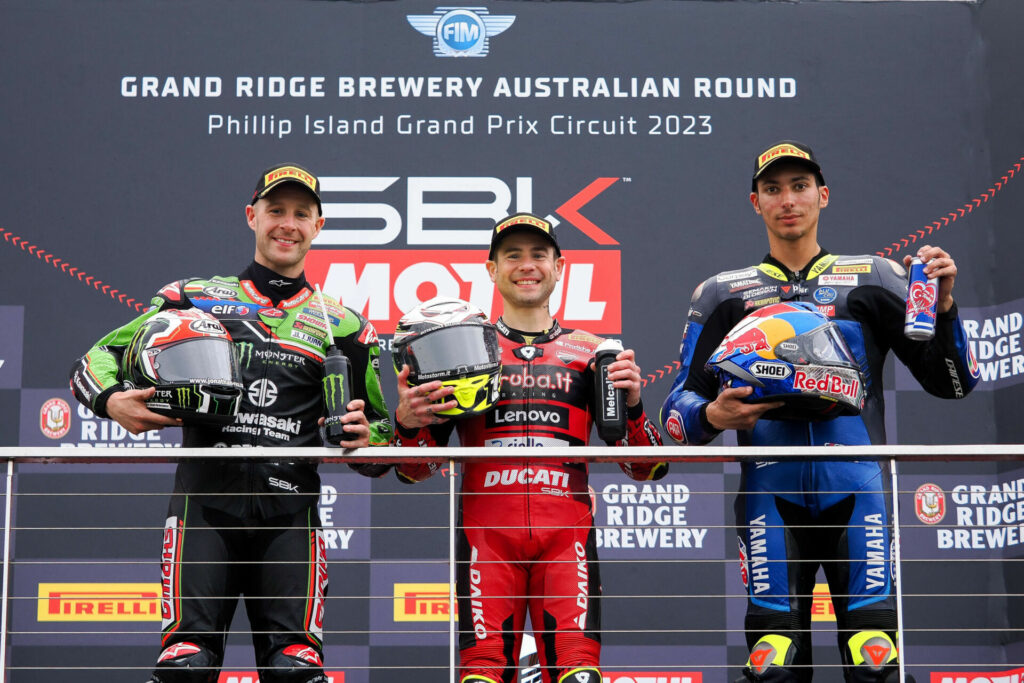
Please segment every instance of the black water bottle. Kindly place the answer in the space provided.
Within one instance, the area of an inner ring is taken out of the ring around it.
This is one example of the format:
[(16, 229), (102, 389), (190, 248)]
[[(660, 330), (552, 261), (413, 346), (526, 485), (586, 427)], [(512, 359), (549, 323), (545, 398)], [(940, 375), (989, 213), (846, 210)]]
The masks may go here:
[(325, 427), (325, 434), (327, 442), (334, 445), (343, 445), (344, 441), (354, 440), (357, 436), (344, 431), (344, 424), (341, 419), (347, 414), (347, 405), (350, 400), (351, 382), (350, 383), (351, 365), (349, 360), (333, 343), (328, 349), (324, 363), (323, 395), (326, 410)]
[(599, 437), (606, 442), (619, 441), (625, 438), (627, 421), (625, 399), (625, 390), (615, 388), (612, 381), (608, 376), (608, 367), (615, 361), (617, 356), (623, 349), (621, 343), (615, 340), (605, 340), (597, 348), (595, 354), (595, 386), (594, 391), (596, 403), (595, 418)]

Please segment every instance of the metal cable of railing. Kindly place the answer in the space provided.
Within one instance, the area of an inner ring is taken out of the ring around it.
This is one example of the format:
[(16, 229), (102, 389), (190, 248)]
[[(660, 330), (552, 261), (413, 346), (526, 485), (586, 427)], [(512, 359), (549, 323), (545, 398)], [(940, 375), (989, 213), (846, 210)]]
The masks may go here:
[[(890, 469), (891, 487), (885, 492), (890, 496), (893, 517), (888, 527), (893, 537), (892, 560), (898, 624), (898, 649), (907, 655), (900, 660), (900, 677), (909, 668), (963, 668), (964, 662), (951, 658), (945, 662), (934, 659), (924, 662), (914, 658), (915, 644), (923, 635), (949, 633), (950, 625), (921, 623), (920, 618), (907, 625), (904, 604), (941, 599), (955, 612), (957, 601), (1007, 601), (1024, 599), (1020, 585), (971, 585), (939, 595), (915, 589), (913, 581), (904, 591), (903, 569), (918, 567), (927, 571), (953, 571), (958, 565), (1012, 568), (1024, 558), (1007, 553), (973, 557), (926, 556), (919, 552), (907, 558), (902, 552), (905, 533), (964, 531), (961, 518), (932, 524), (901, 522), (901, 499), (915, 495), (914, 484), (902, 491), (896, 469), (896, 462), (958, 463), (968, 461), (1017, 464), (1024, 461), (1024, 446), (973, 446), (902, 446), (802, 449), (695, 448), (573, 449), (580, 459), (600, 463), (617, 462), (627, 454), (630, 461), (670, 460), (685, 470), (686, 463), (721, 463), (757, 460), (879, 460)], [(5, 673), (53, 671), (101, 671), (100, 667), (10, 661), (11, 638), (85, 636), (98, 632), (82, 628), (27, 629), (9, 622), (8, 615), (22, 605), (41, 600), (39, 596), (9, 591), (12, 571), (57, 568), (68, 561), (62, 557), (27, 557), (16, 553), (19, 538), (41, 538), (74, 532), (88, 542), (87, 536), (124, 533), (157, 534), (164, 528), (157, 523), (76, 525), (72, 520), (66, 527), (56, 522), (38, 523), (18, 517), (19, 506), (30, 501), (53, 501), (54, 506), (80, 497), (90, 505), (111, 501), (128, 501), (133, 495), (162, 507), (171, 493), (108, 491), (19, 491), (16, 464), (60, 464), (86, 467), (98, 463), (123, 463), (135, 465), (173, 462), (184, 459), (225, 457), (222, 449), (176, 449), (169, 455), (165, 448), (152, 455), (139, 449), (91, 449), (70, 453), (76, 449), (50, 449), (0, 448), (0, 455), (8, 460), (7, 488), (5, 494), (3, 617), (0, 627), (4, 645), (0, 650), (0, 669)], [(445, 672), (453, 682), (459, 674), (458, 639), (467, 630), (458, 628), (455, 591), (457, 560), (455, 554), (459, 504), (458, 477), (448, 476), (442, 490), (421, 485), (398, 491), (336, 491), (338, 498), (369, 506), (365, 499), (386, 501), (385, 505), (405, 508), (413, 497), (438, 500), (446, 496), (447, 525), (436, 519), (417, 519), (382, 526), (372, 523), (345, 524), (346, 528), (373, 536), (400, 539), (411, 535), (438, 534), (437, 553), (422, 557), (332, 557), (327, 564), (344, 574), (347, 568), (365, 567), (369, 572), (389, 568), (409, 568), (417, 581), (430, 584), (438, 569), (446, 568), (447, 584), (443, 589), (447, 624), (434, 627), (402, 628), (397, 620), (387, 629), (343, 627), (325, 628), (326, 639), (362, 636), (380, 641), (396, 637), (427, 634), (447, 640), (447, 665), (431, 661), (389, 665), (348, 662), (337, 668), (349, 670), (352, 681), (362, 681), (375, 670)], [(678, 590), (689, 569), (734, 565), (736, 556), (724, 551), (718, 556), (663, 553), (642, 557), (602, 556), (601, 567), (681, 569), (682, 582), (672, 589), (649, 591), (644, 586), (608, 588), (597, 600), (606, 605), (621, 604), (656, 613), (668, 603), (676, 610), (687, 610), (687, 603), (717, 601), (739, 606), (722, 608), (742, 612), (748, 593), (737, 590)], [(613, 641), (626, 643), (649, 637), (659, 639), (676, 637), (683, 645), (688, 638), (700, 642), (720, 640), (722, 648), (735, 651), (727, 658), (719, 653), (700, 666), (708, 677), (737, 671), (743, 662), (734, 661), (745, 631), (741, 624), (721, 622), (700, 629), (687, 624), (655, 623), (645, 628), (605, 621), (601, 633)], [(378, 449), (341, 454), (337, 449), (304, 449), (301, 459), (335, 463), (379, 461), (438, 461), (443, 458), (454, 475), (455, 463), (496, 459), (495, 450), (454, 448), (450, 449)], [(994, 623), (990, 625), (964, 625), (957, 628), (960, 633), (985, 638), (1002, 637), (1020, 641), (1022, 629), (1011, 623)], [(1024, 531), (1024, 524), (1012, 509), (997, 520), (982, 513), (971, 529), (999, 532), (1008, 539), (1013, 529)], [(153, 560), (134, 557), (75, 558), (74, 563), (103, 572), (105, 567), (141, 567), (157, 565), (155, 554)], [(619, 661), (603, 666), (608, 681), (626, 683), (629, 672), (663, 673), (673, 668), (665, 664), (624, 664)], [(361, 595), (329, 595), (326, 600), (344, 611), (361, 602), (387, 604), (400, 598), (377, 589)], [(688, 492), (695, 504), (708, 506), (738, 494), (726, 486), (715, 486)], [(620, 513), (613, 521), (594, 522), (594, 530), (642, 529), (646, 526)], [(264, 458), (298, 460), (295, 449), (254, 449), (243, 456), (255, 460)], [(725, 521), (702, 521), (700, 526), (727, 538), (737, 527)], [(550, 459), (550, 450), (518, 448), (514, 460)], [(103, 629), (102, 634), (133, 636), (150, 633), (156, 650), (156, 627), (147, 630)], [(637, 483), (623, 478), (623, 497), (645, 495)], [(667, 516), (657, 527), (673, 531), (689, 529), (688, 523), (676, 524)], [(823, 556), (800, 559), (815, 566), (842, 561)], [(104, 667), (109, 671), (149, 671), (150, 665)], [(523, 683), (540, 674), (541, 664), (524, 667)], [(844, 525), (822, 525), (817, 528), (868, 529), (868, 525), (853, 523)], [(789, 597), (818, 601), (817, 586), (814, 593), (794, 592)], [(568, 560), (523, 560), (524, 565), (560, 563), (573, 564)], [(107, 596), (85, 592), (77, 596), (82, 600), (102, 599)], [(852, 594), (836, 591), (828, 593), (828, 599), (849, 598)], [(840, 665), (829, 662), (818, 665), (824, 672), (835, 671)], [(819, 635), (824, 629), (812, 625), (799, 630)], [(481, 596), (481, 600), (529, 597), (525, 596)], [(529, 624), (516, 632), (529, 636), (534, 629)], [(235, 632), (246, 637), (261, 631), (248, 629)], [(1010, 492), (1024, 502), (1024, 489)], [(511, 525), (489, 527), (497, 530), (522, 528)], [(741, 495), (773, 495), (784, 492), (773, 491)], [(974, 663), (979, 668), (995, 664), (980, 660)], [(657, 495), (656, 481), (646, 495)], [(1004, 669), (1024, 665), (1006, 661)], [(253, 600), (274, 596), (247, 596)], [(558, 527), (535, 526), (538, 530)], [(768, 564), (784, 561), (765, 559)], [(852, 491), (830, 491), (839, 495)], [(616, 672), (626, 672), (616, 680)], [(668, 683), (652, 678), (652, 683)], [(601, 494), (591, 494), (596, 501)], [(905, 645), (905, 635), (912, 641)]]

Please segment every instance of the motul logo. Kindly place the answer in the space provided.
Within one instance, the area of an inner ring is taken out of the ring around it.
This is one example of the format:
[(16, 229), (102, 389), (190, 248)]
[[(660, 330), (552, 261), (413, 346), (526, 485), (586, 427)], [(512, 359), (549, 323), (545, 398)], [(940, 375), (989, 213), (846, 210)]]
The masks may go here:
[(983, 672), (931, 672), (929, 683), (1024, 683), (1024, 668), (1017, 668), (1012, 670)]
[[(392, 334), (398, 319), (421, 302), (439, 295), (452, 296), (467, 300), (482, 309), (492, 319), (501, 314), (500, 297), (486, 270), (486, 250), (402, 250), (361, 251), (343, 250), (311, 250), (306, 259), (306, 275), (312, 282), (322, 282), (324, 292), (368, 318), (379, 333)], [(621, 288), (620, 255), (618, 251), (568, 250), (563, 253), (567, 260), (566, 271), (551, 296), (552, 314), (567, 328), (579, 327), (598, 334), (617, 334), (621, 332)]]
[[(311, 281), (321, 283), (324, 291), (369, 318), (380, 333), (392, 333), (398, 318), (424, 300), (440, 294), (469, 300), (493, 317), (501, 314), (498, 298), (485, 269), (486, 251), (495, 222), (512, 213), (535, 212), (533, 204), (533, 177), (517, 177), (509, 181), (493, 177), (407, 177), (320, 177), (324, 216), (329, 220), (315, 241), (317, 247), (343, 245), (343, 250), (312, 250), (306, 260), (306, 275)], [(552, 312), (565, 327), (582, 327), (594, 333), (616, 334), (621, 331), (620, 257), (618, 250), (562, 251), (567, 259), (567, 270), (552, 296)], [(566, 221), (559, 230), (562, 237), (573, 227), (601, 247), (617, 247), (618, 242), (585, 215), (587, 204), (618, 181), (618, 177), (598, 177), (581, 188), (545, 217), (553, 222)], [(410, 246), (458, 246), (459, 250), (358, 251), (350, 247), (362, 245), (390, 245), (400, 241), (404, 231), (404, 243)], [(355, 192), (359, 201), (338, 201)]]

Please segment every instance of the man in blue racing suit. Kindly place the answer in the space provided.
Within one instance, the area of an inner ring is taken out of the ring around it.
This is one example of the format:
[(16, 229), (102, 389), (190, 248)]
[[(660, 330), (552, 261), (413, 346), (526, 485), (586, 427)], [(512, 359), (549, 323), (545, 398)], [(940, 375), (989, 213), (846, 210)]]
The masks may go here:
[[(911, 341), (904, 336), (906, 265), (874, 256), (836, 256), (822, 249), (817, 242), (818, 217), (830, 194), (810, 147), (785, 140), (757, 155), (750, 201), (766, 225), (770, 252), (757, 266), (719, 273), (700, 284), (693, 293), (680, 351), (681, 370), (661, 410), (662, 425), (676, 442), (703, 446), (726, 429), (736, 429), (739, 445), (860, 445), (885, 443), (882, 369), (889, 349), (905, 364), (927, 392), (943, 398), (963, 398), (978, 381), (977, 369), (951, 293), (958, 268), (948, 253), (935, 246), (922, 246), (917, 253), (939, 285), (935, 338), (928, 341)], [(835, 608), (844, 676), (848, 683), (895, 683), (898, 678), (897, 626), (891, 558), (889, 477), (877, 461), (789, 461), (743, 463), (740, 491), (735, 505), (742, 574), (749, 595), (745, 627), (750, 655), (740, 680), (777, 683), (812, 680), (810, 610), (817, 566), (823, 566)], [(860, 366), (866, 386), (862, 414), (813, 423), (759, 419), (782, 402), (745, 403), (753, 387), (723, 388), (704, 364), (728, 332), (749, 312), (780, 301), (808, 301), (836, 323)]]

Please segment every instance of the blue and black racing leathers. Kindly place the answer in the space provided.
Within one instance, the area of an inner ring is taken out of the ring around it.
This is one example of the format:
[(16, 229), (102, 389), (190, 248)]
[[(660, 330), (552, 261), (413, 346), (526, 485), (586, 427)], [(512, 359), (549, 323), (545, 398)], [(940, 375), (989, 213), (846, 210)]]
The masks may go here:
[[(888, 653), (878, 667), (864, 666), (866, 654), (882, 652), (872, 634), (885, 634), (890, 645), (895, 637), (896, 622), (890, 562), (891, 538), (887, 472), (876, 462), (832, 461), (744, 462), (740, 491), (735, 505), (743, 580), (749, 593), (746, 627), (751, 656), (744, 674), (751, 680), (807, 680), (811, 679), (810, 608), (816, 570), (821, 563), (829, 584), (838, 624), (840, 648), (848, 681), (885, 680), (895, 666), (896, 652)], [(866, 396), (862, 413), (822, 422), (759, 420), (753, 430), (737, 432), (739, 445), (860, 445), (885, 443), (882, 373), (886, 355), (891, 349), (929, 393), (944, 398), (963, 398), (978, 382), (977, 367), (955, 307), (937, 316), (936, 337), (926, 342), (908, 340), (903, 334), (907, 275), (900, 264), (874, 256), (838, 256), (822, 251), (797, 273), (770, 256), (757, 266), (721, 273), (701, 283), (693, 294), (680, 349), (680, 371), (660, 415), (667, 434), (681, 444), (704, 445), (720, 434), (707, 420), (706, 407), (719, 393), (719, 382), (704, 364), (731, 328), (753, 310), (782, 301), (807, 301), (836, 322), (863, 372)], [(758, 672), (768, 672), (773, 660), (781, 678), (759, 678)]]

